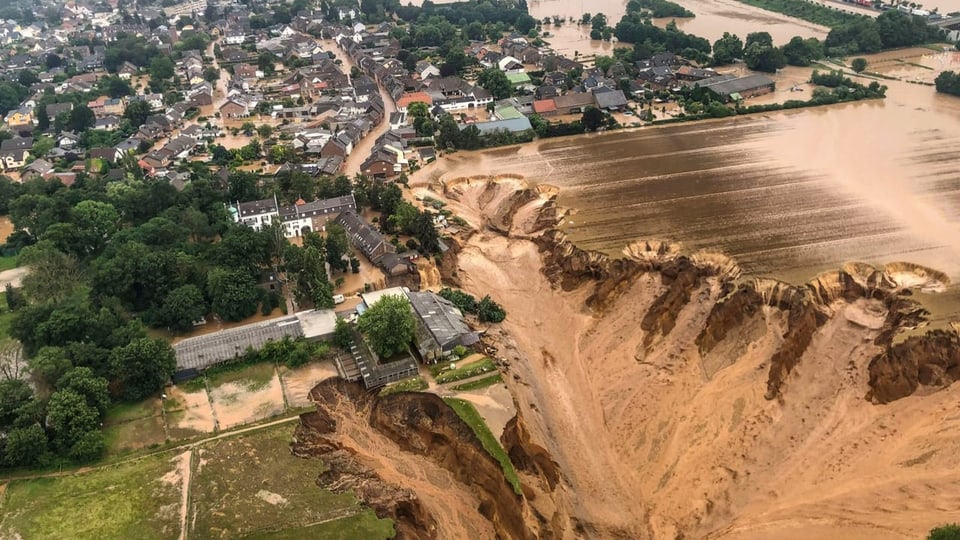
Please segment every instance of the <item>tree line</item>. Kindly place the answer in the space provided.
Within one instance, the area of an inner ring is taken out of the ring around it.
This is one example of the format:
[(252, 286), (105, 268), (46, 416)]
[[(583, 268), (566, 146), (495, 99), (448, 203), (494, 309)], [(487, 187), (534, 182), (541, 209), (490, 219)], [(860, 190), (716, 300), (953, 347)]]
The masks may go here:
[[(356, 270), (345, 231), (331, 224), (326, 238), (308, 233), (302, 247), (289, 244), (276, 224), (260, 232), (231, 220), (226, 204), (263, 194), (246, 173), (214, 174), (204, 162), (189, 163), (191, 181), (179, 192), (166, 182), (145, 182), (129, 174), (115, 182), (81, 174), (69, 189), (56, 180), (31, 180), (21, 184), (0, 176), (0, 214), (8, 215), (15, 227), (3, 250), (19, 252), (20, 263), (31, 268), (19, 288), (5, 290), (7, 306), (13, 312), (8, 334), (22, 346), (0, 354), (0, 432), (0, 467), (40, 466), (61, 459), (84, 461), (100, 456), (105, 446), (100, 427), (107, 407), (115, 401), (138, 401), (157, 392), (176, 369), (173, 350), (166, 341), (148, 336), (148, 327), (183, 333), (211, 313), (226, 321), (243, 320), (260, 309), (266, 313), (285, 305), (282, 298), (257, 286), (263, 272), (275, 270), (291, 275), (294, 293), (303, 303), (332, 308), (332, 288), (324, 264), (329, 263), (334, 273)], [(349, 181), (326, 180), (316, 189), (332, 195), (350, 191)], [(295, 183), (281, 178), (274, 185), (296, 190)], [(27, 373), (36, 383), (34, 390), (26, 381)]]

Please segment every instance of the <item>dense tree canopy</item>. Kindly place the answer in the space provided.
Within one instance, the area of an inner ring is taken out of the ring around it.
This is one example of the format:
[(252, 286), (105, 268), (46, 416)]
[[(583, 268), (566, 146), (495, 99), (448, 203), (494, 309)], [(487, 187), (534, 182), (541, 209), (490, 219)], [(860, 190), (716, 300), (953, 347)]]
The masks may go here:
[(945, 93), (960, 96), (960, 73), (952, 71), (944, 71), (935, 78), (935, 87), (937, 92)]
[(714, 63), (718, 65), (723, 65), (731, 63), (736, 59), (742, 58), (743, 52), (743, 42), (737, 35), (724, 32), (723, 36), (713, 44), (713, 55)]
[(358, 322), (358, 329), (365, 336), (374, 352), (383, 359), (389, 358), (406, 351), (414, 336), (416, 325), (415, 319), (408, 300), (402, 296), (388, 295), (381, 298), (360, 316)]

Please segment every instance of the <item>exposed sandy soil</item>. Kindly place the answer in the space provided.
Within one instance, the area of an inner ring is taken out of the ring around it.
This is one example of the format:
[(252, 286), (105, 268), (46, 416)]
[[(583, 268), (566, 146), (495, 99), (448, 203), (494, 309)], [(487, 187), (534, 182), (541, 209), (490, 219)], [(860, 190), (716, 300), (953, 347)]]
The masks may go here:
[(337, 371), (332, 361), (321, 361), (283, 372), (281, 376), (286, 400), (289, 407), (302, 407), (310, 404), (308, 397), (310, 391), (316, 384), (325, 379), (338, 376)]
[[(450, 393), (458, 398), (471, 402), (483, 418), (493, 434), (499, 439), (502, 435), (507, 422), (515, 416), (516, 412), (510, 392), (504, 384), (496, 384), (481, 389), (461, 392), (459, 391)], [(442, 390), (439, 395), (447, 395)], [(457, 383), (462, 384), (463, 380)]]
[(201, 433), (213, 433), (215, 424), (213, 411), (206, 391), (202, 390), (198, 392), (185, 392), (177, 386), (172, 386), (167, 390), (166, 413), (166, 419), (169, 436), (174, 439), (190, 436)]
[(213, 404), (217, 426), (222, 430), (236, 426), (249, 423), (281, 413), (284, 409), (283, 391), (278, 377), (274, 374), (269, 383), (262, 387), (251, 391), (245, 381), (229, 382), (210, 389), (210, 393)]
[(8, 237), (14, 230), (13, 225), (9, 217), (5, 216), (0, 216), (0, 244), (4, 243)]
[[(829, 305), (835, 315), (817, 329), (798, 366), (785, 379), (780, 399), (765, 400), (768, 360), (783, 340), (784, 314), (768, 307), (702, 357), (694, 342), (720, 293), (716, 278), (705, 279), (691, 294), (669, 335), (648, 340), (640, 325), (645, 313), (664, 288), (659, 274), (646, 273), (624, 287), (601, 315), (585, 308), (588, 286), (565, 292), (551, 286), (544, 274), (536, 245), (523, 236), (530, 231), (538, 201), (516, 211), (510, 238), (488, 230), (475, 234), (459, 254), (458, 280), (473, 294), (489, 293), (507, 309), (508, 319), (490, 338), (511, 366), (507, 382), (535, 442), (546, 447), (563, 470), (564, 480), (552, 497), (571, 524), (564, 537), (619, 538), (917, 538), (937, 524), (960, 520), (960, 473), (952, 461), (960, 447), (960, 385), (876, 406), (863, 399), (869, 388), (867, 364), (880, 349), (874, 344), (876, 307), (862, 301)], [(472, 223), (485, 223), (520, 185), (510, 180), (492, 196), (479, 181), (450, 206)]]

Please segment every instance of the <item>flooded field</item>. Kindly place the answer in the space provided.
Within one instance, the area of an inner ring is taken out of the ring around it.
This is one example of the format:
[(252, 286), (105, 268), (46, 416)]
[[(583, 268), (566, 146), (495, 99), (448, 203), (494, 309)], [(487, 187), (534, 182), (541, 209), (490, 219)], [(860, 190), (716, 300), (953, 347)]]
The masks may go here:
[[(477, 153), (460, 153), (439, 164), (447, 178), (477, 173), (526, 173), (530, 179), (560, 186), (560, 205), (574, 210), (563, 228), (578, 245), (616, 255), (629, 243), (642, 239), (662, 239), (680, 243), (685, 251), (716, 250), (734, 256), (746, 273), (801, 282), (847, 261), (858, 260), (878, 264), (901, 260), (946, 271), (955, 283), (960, 279), (960, 177), (956, 159), (960, 148), (960, 99), (935, 93), (931, 87), (885, 80), (891, 87), (886, 100), (563, 139)], [(793, 96), (783, 84), (776, 100), (803, 99), (810, 93)], [(941, 61), (940, 55), (921, 55), (918, 63)], [(804, 75), (789, 71), (784, 77), (803, 81)], [(957, 296), (955, 286), (947, 296)]]
[[(678, 0), (676, 2), (694, 13), (697, 17), (684, 19), (676, 19), (677, 26), (684, 31), (707, 39), (712, 43), (726, 32), (738, 35), (743, 40), (750, 32), (765, 31), (771, 34), (775, 43), (779, 45), (788, 42), (793, 36), (825, 38), (828, 32), (828, 28), (743, 4), (735, 0)], [(664, 26), (672, 20), (668, 18), (654, 20), (658, 26)]]

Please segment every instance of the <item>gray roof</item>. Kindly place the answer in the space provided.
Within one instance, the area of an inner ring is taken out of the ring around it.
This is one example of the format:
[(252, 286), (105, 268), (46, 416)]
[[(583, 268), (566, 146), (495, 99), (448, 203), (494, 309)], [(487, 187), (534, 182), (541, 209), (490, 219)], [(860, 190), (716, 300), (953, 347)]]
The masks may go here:
[[(476, 126), (483, 134), (497, 130), (506, 130), (512, 132), (521, 132), (527, 130), (532, 129), (529, 119), (525, 117), (508, 119), (470, 124)], [(462, 130), (468, 126), (462, 126)]]
[(247, 325), (186, 339), (174, 345), (178, 370), (191, 369), (201, 369), (236, 358), (244, 354), (248, 347), (258, 349), (269, 341), (280, 340), (286, 336), (297, 338), (303, 335), (301, 324), (296, 314), (284, 317)]
[(282, 219), (286, 220), (297, 219), (303, 216), (307, 216), (311, 217), (325, 214), (338, 213), (349, 210), (356, 211), (356, 204), (353, 194), (327, 199), (318, 200), (299, 205), (280, 207), (279, 212)]
[[(361, 249), (367, 257), (371, 257), (381, 244), (386, 244), (386, 241), (382, 235), (371, 227), (361, 218), (353, 212), (348, 211), (340, 214), (336, 221), (343, 226), (353, 245)], [(379, 257), (373, 261), (375, 263), (379, 262)]]
[(447, 300), (431, 292), (406, 292), (413, 308), (419, 318), (440, 347), (445, 351), (449, 350), (458, 345), (469, 345), (477, 342), (477, 336), (466, 323), (460, 310), (453, 304)]
[(728, 96), (733, 93), (743, 92), (776, 84), (774, 80), (764, 75), (755, 74), (744, 77), (734, 79), (719, 81), (715, 81), (708, 79), (704, 82), (699, 84), (700, 87), (709, 89), (717, 94), (721, 96)]
[(239, 204), (240, 217), (244, 217), (252, 215), (257, 215), (269, 213), (276, 213), (278, 210), (276, 202), (274, 198), (245, 202)]
[(626, 106), (627, 100), (622, 90), (614, 90), (616, 91), (600, 92), (594, 94), (598, 107), (602, 109), (617, 108), (621, 108)]

